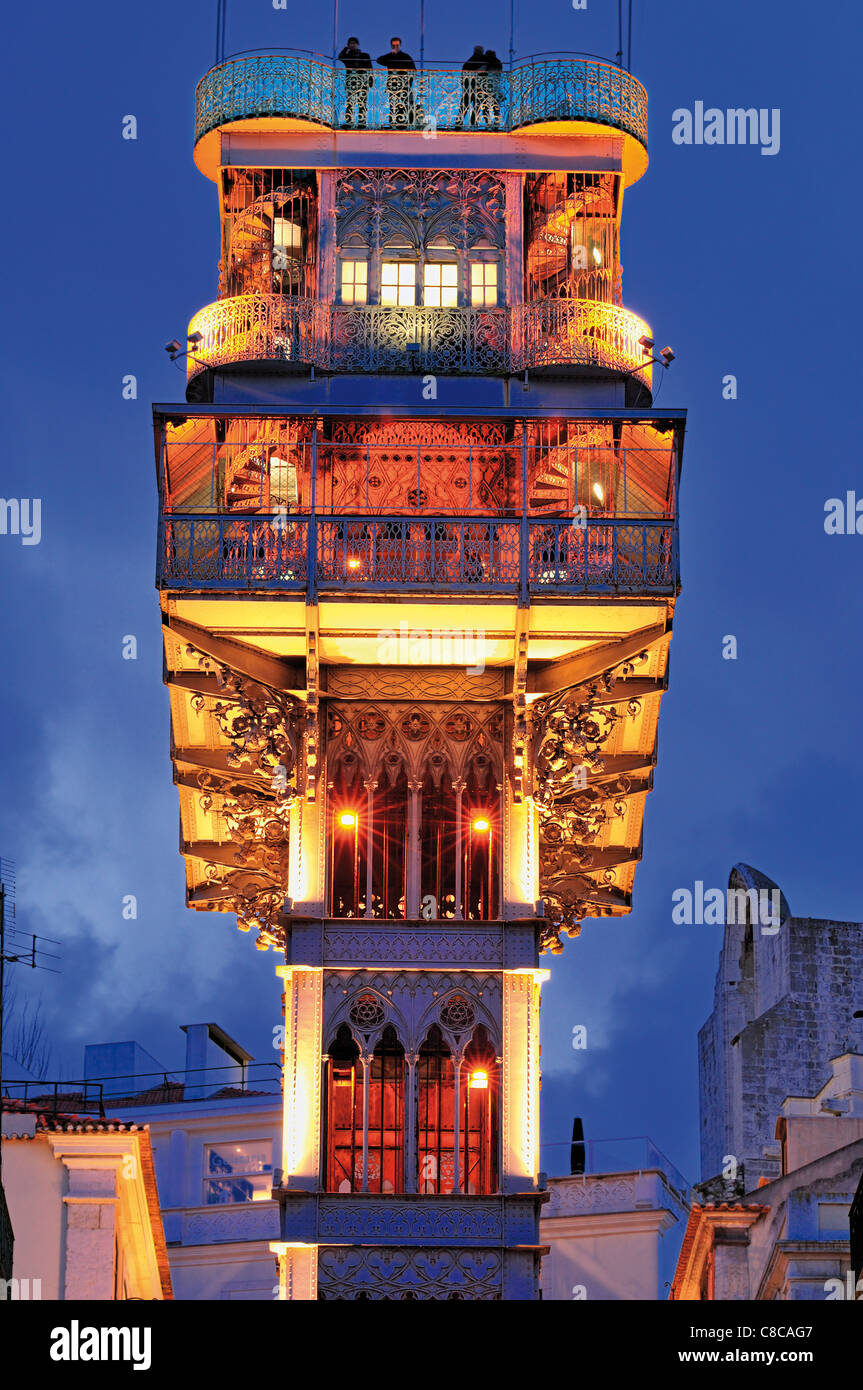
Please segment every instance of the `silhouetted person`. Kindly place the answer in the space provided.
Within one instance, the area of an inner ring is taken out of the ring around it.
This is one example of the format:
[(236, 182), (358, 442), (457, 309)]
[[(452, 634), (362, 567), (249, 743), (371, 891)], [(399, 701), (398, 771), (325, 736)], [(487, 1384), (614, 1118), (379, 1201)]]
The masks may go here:
[(475, 110), (477, 91), (477, 82), (476, 73), (485, 71), (485, 61), (483, 45), (475, 45), (471, 56), (462, 66), (462, 93), (457, 122), (463, 129), (469, 115), (469, 122), (471, 126), (475, 125)]
[(411, 127), (415, 124), (416, 110), (414, 91), (414, 78), (407, 73), (415, 70), (415, 64), (411, 56), (402, 50), (400, 37), (392, 37), (390, 52), (378, 57), (377, 62), (387, 69), (386, 87), (389, 104), (389, 126)]
[(484, 74), (476, 78), (478, 97), (476, 112), (477, 118), (483, 117), (497, 129), (500, 121), (500, 85), (503, 66), (494, 50), (486, 50), (484, 56)]
[(355, 124), (363, 129), (367, 122), (367, 113), (368, 93), (373, 81), (371, 72), (372, 64), (369, 54), (361, 50), (357, 37), (350, 37), (338, 57), (347, 70), (345, 76), (346, 106), (346, 125)]

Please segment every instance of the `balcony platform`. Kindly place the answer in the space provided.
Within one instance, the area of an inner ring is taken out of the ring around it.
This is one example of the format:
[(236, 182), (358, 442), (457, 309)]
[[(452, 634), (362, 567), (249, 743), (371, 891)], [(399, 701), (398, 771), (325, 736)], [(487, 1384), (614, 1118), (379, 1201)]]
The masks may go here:
[(528, 131), (533, 136), (577, 137), (613, 131), (622, 143), (622, 167), (628, 184), (642, 175), (647, 163), (647, 95), (642, 85), (627, 71), (599, 60), (578, 56), (522, 60), (500, 74), (465, 75), (460, 68), (430, 68), (396, 75), (378, 67), (362, 75), (371, 85), (359, 84), (340, 65), (310, 57), (264, 54), (231, 60), (210, 70), (199, 82), (196, 94), (195, 158), (200, 170), (213, 179), (223, 161), (221, 135), (279, 135), (283, 143), (314, 131), (380, 133), (389, 138), (412, 132), (426, 143), (427, 156), (434, 162), (433, 140), (438, 134), (483, 135)]

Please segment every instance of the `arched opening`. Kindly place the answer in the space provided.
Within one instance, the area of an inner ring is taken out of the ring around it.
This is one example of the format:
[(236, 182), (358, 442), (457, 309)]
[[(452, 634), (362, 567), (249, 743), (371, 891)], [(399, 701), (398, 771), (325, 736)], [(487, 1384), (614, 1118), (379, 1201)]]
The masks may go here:
[(404, 1051), (392, 1026), (387, 1026), (374, 1052), (371, 1068), (369, 1091), (369, 1170), (368, 1191), (384, 1193), (402, 1192), (404, 1187)]
[(417, 1068), (418, 1124), (418, 1190), (421, 1194), (438, 1195), (452, 1193), (454, 1185), (454, 1085), (455, 1075), (453, 1057), (437, 1024), (431, 1027), (419, 1052)]
[(456, 1073), (453, 1055), (438, 1025), (432, 1025), (419, 1052), (417, 1069), (418, 1123), (418, 1189), (421, 1194), (447, 1195), (457, 1191), (474, 1195), (495, 1193), (498, 1183), (498, 1138), (499, 1070), (494, 1050), (486, 1031), (481, 1025), (474, 1030), (471, 1041), (458, 1064), (458, 1175), (456, 1182), (456, 1128), (454, 1122), (456, 1103)]
[(365, 914), (367, 838), (366, 795), (362, 783), (360, 760), (355, 752), (348, 750), (341, 755), (333, 777), (330, 800), (330, 828), (331, 860), (330, 870), (331, 912), (334, 917), (357, 917)]
[(406, 881), (407, 802), (408, 795), (407, 778), (403, 762), (398, 752), (385, 754), (373, 802), (372, 865), (372, 910), (375, 917), (396, 919), (405, 917)]
[[(329, 1050), (327, 1066), (326, 1111), (326, 1162), (325, 1189), (332, 1192), (350, 1192), (399, 1193), (404, 1189), (404, 1051), (391, 1024), (385, 1028), (371, 1058), (367, 1092), (367, 1111), (364, 1115), (363, 1067), (358, 1047), (347, 1024), (342, 1023)], [(367, 1136), (368, 1168), (367, 1184), (363, 1183), (364, 1136)], [(362, 1006), (365, 1000), (361, 997), (356, 1004)]]
[(433, 899), (434, 917), (440, 919), (454, 919), (456, 904), (456, 854), (457, 846), (456, 823), (456, 795), (447, 761), (442, 753), (434, 752), (426, 761), (422, 781), (422, 800), (420, 834), (421, 868), (421, 900)]
[(492, 761), (488, 754), (480, 752), (472, 759), (462, 802), (462, 848), (464, 915), (465, 920), (491, 920), (499, 915), (499, 878), (501, 825), (500, 792), (496, 780)]
[(331, 1192), (350, 1192), (361, 1188), (362, 1146), (362, 1079), (359, 1061), (359, 1050), (348, 1026), (343, 1023), (330, 1047), (327, 1065), (327, 1136), (325, 1188)]
[(462, 1061), (462, 1087), (461, 1162), (462, 1190), (470, 1194), (487, 1194), (497, 1191), (497, 1156), (498, 1144), (497, 1121), (499, 1105), (499, 1070), (494, 1050), (484, 1026), (480, 1025), (475, 1029)]

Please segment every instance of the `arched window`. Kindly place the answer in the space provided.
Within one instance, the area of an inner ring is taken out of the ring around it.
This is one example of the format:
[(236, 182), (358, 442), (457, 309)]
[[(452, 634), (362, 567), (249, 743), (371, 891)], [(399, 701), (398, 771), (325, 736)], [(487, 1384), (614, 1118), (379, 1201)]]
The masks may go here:
[(487, 753), (477, 753), (472, 760), (462, 802), (462, 847), (464, 916), (465, 920), (490, 920), (498, 917), (500, 893), (500, 845), (501, 837), (500, 790), (497, 786), (492, 762)]
[(461, 1130), (462, 1170), (462, 1190), (468, 1193), (490, 1193), (497, 1190), (497, 1120), (499, 1105), (499, 1076), (495, 1053), (484, 1027), (480, 1025), (475, 1030), (463, 1057), (462, 1072), (463, 1116)]
[(361, 1187), (362, 1145), (362, 1081), (358, 1048), (347, 1025), (343, 1025), (339, 1028), (335, 1041), (329, 1048), (327, 1098), (327, 1135), (325, 1188), (332, 1192), (349, 1192)]
[(331, 884), (331, 909), (333, 917), (357, 917), (365, 914), (367, 825), (366, 820), (366, 794), (362, 784), (360, 761), (356, 753), (349, 750), (342, 754), (335, 772), (330, 795)]
[[(403, 1191), (404, 1113), (404, 1051), (392, 1027), (386, 1027), (374, 1051), (369, 1068), (366, 1112), (364, 1106), (363, 1068), (358, 1047), (347, 1024), (342, 1024), (330, 1048), (327, 1066), (326, 1161), (325, 1189), (334, 1192), (357, 1192), (394, 1193)], [(368, 1154), (368, 1181), (363, 1182), (365, 1140)], [(361, 1007), (367, 1001), (361, 995), (354, 1007)]]
[(396, 753), (389, 753), (384, 758), (373, 800), (372, 867), (372, 904), (374, 917), (391, 918), (404, 918), (406, 892), (407, 778), (401, 757)]
[(422, 779), (422, 805), (420, 831), (421, 863), (421, 900), (432, 896), (436, 909), (434, 917), (453, 919), (455, 914), (456, 874), (456, 796), (450, 771), (443, 753), (432, 753), (427, 760)]
[[(445, 1195), (457, 1191), (470, 1194), (490, 1194), (498, 1189), (498, 1133), (499, 1073), (493, 1047), (483, 1026), (477, 1027), (464, 1054), (458, 1063), (458, 1088), (456, 1084), (456, 1066), (450, 1049), (438, 1025), (432, 1025), (419, 1052), (417, 1071), (418, 1123), (418, 1189), (421, 1194)], [(456, 1127), (454, 1122), (457, 1094), (458, 1098), (458, 1176), (456, 1181)]]
[(418, 1123), (418, 1189), (421, 1194), (452, 1194), (454, 1183), (454, 1066), (452, 1056), (439, 1027), (433, 1024), (419, 1052), (417, 1069)]

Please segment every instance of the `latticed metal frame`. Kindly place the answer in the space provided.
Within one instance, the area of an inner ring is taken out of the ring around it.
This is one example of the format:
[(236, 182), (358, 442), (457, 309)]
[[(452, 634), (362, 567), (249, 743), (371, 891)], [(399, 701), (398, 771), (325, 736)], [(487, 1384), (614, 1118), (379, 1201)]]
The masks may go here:
[(269, 361), (315, 367), (323, 371), (360, 373), (385, 372), (398, 374), (431, 371), (444, 374), (476, 374), (516, 372), (543, 367), (584, 366), (626, 373), (650, 389), (651, 373), (639, 338), (651, 335), (648, 323), (619, 305), (583, 300), (552, 300), (500, 309), (405, 307), (344, 307), (285, 296), (250, 295), (221, 300), (203, 308), (189, 323), (189, 333), (202, 335), (187, 366), (190, 380), (209, 367), (221, 367), (248, 361)]
[[(464, 75), (460, 68), (393, 74), (379, 68), (371, 71), (364, 127), (377, 131), (391, 128), (452, 130), (475, 129), (513, 130), (539, 122), (586, 121), (622, 130), (647, 146), (647, 94), (641, 83), (629, 73), (609, 63), (584, 57), (519, 62), (506, 74)], [(348, 125), (347, 99), (356, 100), (347, 86), (345, 70), (311, 58), (269, 55), (232, 60), (210, 70), (199, 82), (196, 93), (196, 140), (227, 123), (258, 118), (291, 118), (330, 127)]]
[[(203, 516), (166, 514), (161, 519), (157, 577), (160, 586), (170, 589), (289, 590), (313, 593), (318, 590), (407, 590), (550, 594), (561, 593), (673, 593), (677, 587), (677, 521), (586, 518), (525, 522), (425, 516), (421, 519), (336, 517), (311, 518)], [(309, 533), (316, 537), (314, 565), (308, 564)]]

